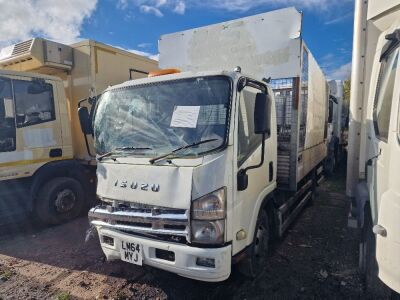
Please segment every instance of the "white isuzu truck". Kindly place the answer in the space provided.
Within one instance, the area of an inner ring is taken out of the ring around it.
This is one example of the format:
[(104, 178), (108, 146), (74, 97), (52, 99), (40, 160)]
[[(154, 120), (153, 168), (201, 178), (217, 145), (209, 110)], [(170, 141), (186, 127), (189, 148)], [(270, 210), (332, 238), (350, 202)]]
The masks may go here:
[(139, 265), (145, 264), (191, 278), (204, 281), (222, 281), (230, 276), (232, 263), (239, 263), (242, 271), (253, 277), (262, 268), (272, 238), (281, 236), (301, 209), (313, 196), (326, 154), (326, 134), (328, 95), (325, 77), (301, 37), (302, 14), (292, 7), (228, 22), (162, 36), (159, 42), (161, 68), (179, 67), (183, 72), (173, 69), (151, 74), (149, 78), (130, 81), (107, 89), (98, 100), (93, 124), (98, 163), (98, 183), (97, 194), (103, 203), (89, 211), (90, 223), (96, 227), (102, 248), (108, 260), (120, 260)]
[(400, 167), (400, 69), (399, 65), (400, 33), (400, 2), (396, 0), (371, 0), (367, 1), (356, 0), (355, 17), (350, 115), (347, 180), (347, 194), (353, 198), (349, 221), (349, 226), (362, 229), (362, 237), (360, 243), (360, 267), (365, 276), (367, 289), (372, 297), (385, 297), (389, 294), (388, 287), (400, 294), (400, 185), (397, 177)]

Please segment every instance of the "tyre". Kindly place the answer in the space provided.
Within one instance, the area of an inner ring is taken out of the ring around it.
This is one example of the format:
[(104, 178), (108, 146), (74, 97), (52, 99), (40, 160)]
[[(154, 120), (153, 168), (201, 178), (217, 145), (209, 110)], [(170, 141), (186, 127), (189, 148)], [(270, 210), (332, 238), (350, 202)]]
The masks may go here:
[(253, 239), (253, 242), (249, 250), (249, 255), (242, 261), (238, 265), (240, 273), (250, 278), (254, 278), (261, 273), (265, 265), (266, 261), (268, 257), (270, 244), (270, 226), (267, 211), (262, 208), (257, 219), (256, 227)]
[(44, 184), (40, 189), (35, 203), (34, 210), (35, 216), (43, 223), (50, 225), (60, 224), (71, 220), (81, 214), (85, 206), (85, 195), (81, 185), (76, 179), (65, 177), (58, 177)]
[(360, 270), (362, 274), (366, 293), (374, 298), (390, 298), (391, 291), (378, 277), (378, 266), (376, 258), (376, 237), (372, 230), (373, 226), (373, 223), (370, 210), (368, 205), (365, 210), (364, 217), (364, 225), (362, 231), (362, 236), (360, 246)]

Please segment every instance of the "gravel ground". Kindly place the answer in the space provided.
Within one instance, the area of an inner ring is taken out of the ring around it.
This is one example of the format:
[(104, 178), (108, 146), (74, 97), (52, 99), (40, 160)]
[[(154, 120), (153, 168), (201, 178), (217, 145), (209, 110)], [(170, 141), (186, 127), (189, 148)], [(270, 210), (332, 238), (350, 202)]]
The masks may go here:
[(344, 175), (338, 175), (322, 184), (313, 205), (304, 210), (282, 240), (276, 242), (262, 274), (254, 280), (247, 279), (234, 270), (232, 276), (223, 283), (205, 283), (183, 278), (170, 273), (146, 267), (142, 268), (120, 262), (106, 262), (98, 242), (94, 237), (86, 243), (85, 238), (88, 223), (85, 217), (61, 226), (49, 228), (43, 228), (32, 223), (28, 219), (17, 226), (0, 227), (0, 287), (0, 299), (187, 299), (349, 299), (368, 298), (363, 292), (361, 280), (357, 270), (358, 252), (357, 232), (346, 227), (349, 201), (344, 194)]

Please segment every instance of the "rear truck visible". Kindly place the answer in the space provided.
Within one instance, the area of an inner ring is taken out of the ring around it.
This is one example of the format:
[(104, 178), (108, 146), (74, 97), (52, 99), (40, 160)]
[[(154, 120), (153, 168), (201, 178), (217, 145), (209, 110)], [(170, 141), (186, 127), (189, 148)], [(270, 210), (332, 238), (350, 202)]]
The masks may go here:
[(398, 171), (400, 167), (400, 120), (399, 116), (400, 82), (399, 54), (400, 42), (400, 5), (398, 1), (361, 0), (356, 2), (355, 11), (351, 95), (347, 179), (347, 194), (353, 199), (349, 218), (349, 226), (361, 229), (360, 250), (359, 256), (360, 268), (364, 275), (367, 290), (372, 297), (389, 297), (391, 293), (400, 292), (400, 186), (398, 180)]
[(82, 134), (78, 118), (78, 106), (91, 107), (98, 95), (109, 86), (127, 80), (131, 77), (138, 78), (146, 76), (148, 72), (157, 68), (155, 61), (93, 41), (83, 41), (69, 46), (39, 38), (36, 38), (1, 49), (0, 54), (0, 209), (3, 220), (8, 218), (11, 223), (15, 215), (23, 214), (28, 211), (32, 211), (40, 221), (49, 224), (60, 223), (73, 218), (94, 205), (96, 185), (95, 162), (92, 136)]
[(346, 143), (345, 136), (345, 131), (347, 124), (347, 108), (344, 106), (343, 81), (337, 80), (332, 80), (328, 82), (329, 88), (328, 124), (327, 135), (327, 156), (324, 167), (326, 174), (332, 175), (335, 171), (337, 167), (345, 157), (345, 148)]
[(326, 152), (328, 93), (325, 77), (301, 38), (301, 15), (294, 7), (241, 19), (163, 36), (159, 43), (161, 67), (168, 70), (151, 74), (148, 78), (129, 81), (106, 90), (98, 100), (93, 121), (94, 140), (98, 163), (97, 175), (98, 183), (97, 194), (102, 203), (89, 211), (90, 222), (97, 230), (102, 248), (108, 260), (121, 260), (138, 265), (148, 265), (201, 281), (223, 281), (230, 276), (232, 264), (239, 264), (241, 272), (253, 277), (263, 268), (272, 240), (282, 235), (303, 207), (312, 199), (321, 174)]

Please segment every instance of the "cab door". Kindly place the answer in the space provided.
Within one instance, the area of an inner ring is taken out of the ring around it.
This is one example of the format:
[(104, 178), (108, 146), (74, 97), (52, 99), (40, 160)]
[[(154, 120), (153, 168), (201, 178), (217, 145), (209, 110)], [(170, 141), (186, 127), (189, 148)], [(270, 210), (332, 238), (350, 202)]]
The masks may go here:
[[(54, 83), (50, 80), (21, 76), (9, 75), (7, 79), (3, 79), (7, 88), (2, 89), (4, 95), (0, 95), (4, 105), (0, 105), (6, 113), (3, 122), (2, 129), (6, 129), (0, 138), (2, 142), (0, 153), (0, 173), (3, 180), (31, 176), (39, 167), (48, 162), (62, 157), (62, 141), (60, 120), (57, 100), (57, 91)], [(0, 120), (2, 115), (0, 107)]]
[(374, 155), (370, 163), (373, 167), (367, 168), (373, 172), (369, 177), (371, 211), (376, 237), (376, 256), (380, 279), (387, 285), (400, 293), (400, 183), (399, 179), (400, 161), (400, 136), (398, 132), (399, 124), (400, 74), (399, 62), (400, 58), (399, 48), (400, 42), (388, 41), (377, 56), (379, 60), (379, 71), (373, 96), (374, 100), (372, 110), (372, 127), (370, 138), (372, 142)]
[(388, 169), (391, 155), (390, 146), (390, 127), (391, 115), (394, 97), (394, 90), (396, 79), (396, 74), (398, 67), (399, 53), (398, 48), (384, 56), (378, 55), (380, 62), (378, 77), (376, 83), (376, 88), (372, 96), (374, 100), (372, 110), (372, 120), (369, 138), (372, 142), (373, 147), (369, 152), (369, 156), (373, 157), (371, 163), (375, 166), (374, 175), (370, 180), (370, 192), (371, 208), (373, 212), (372, 217), (376, 225), (377, 213), (379, 209), (382, 194), (388, 189)]
[[(253, 242), (254, 231), (260, 207), (264, 198), (276, 187), (276, 160), (277, 162), (275, 106), (273, 103), (270, 110), (271, 118), (271, 134), (266, 136), (264, 153), (265, 155), (265, 160), (262, 166), (254, 169), (248, 170), (248, 185), (246, 189), (241, 191), (236, 191), (234, 215), (236, 228), (233, 229), (235, 233), (241, 230), (247, 231), (247, 238), (236, 240), (233, 246), (235, 252), (239, 251)], [(255, 166), (259, 164), (262, 156), (262, 135), (254, 133), (254, 116), (256, 95), (262, 91), (253, 87), (246, 86), (240, 94), (237, 112), (238, 116), (237, 121), (237, 158), (235, 162), (237, 168), (237, 172), (250, 166)]]

